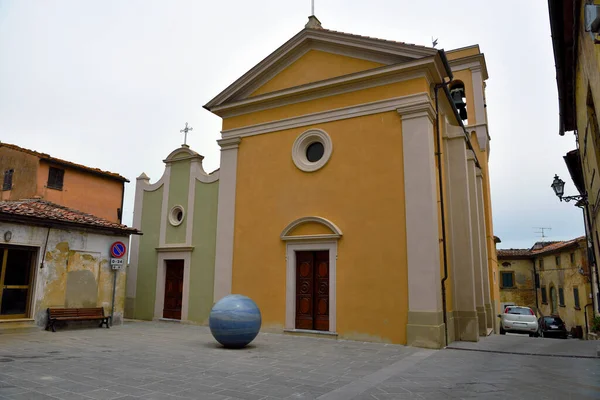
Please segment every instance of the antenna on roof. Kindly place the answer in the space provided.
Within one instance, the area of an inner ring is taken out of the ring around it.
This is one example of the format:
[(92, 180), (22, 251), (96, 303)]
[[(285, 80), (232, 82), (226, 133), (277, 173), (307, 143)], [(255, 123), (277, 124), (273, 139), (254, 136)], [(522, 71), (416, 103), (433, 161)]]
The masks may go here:
[(432, 42), (432, 47), (434, 47), (435, 48), (438, 42), (438, 38), (434, 39), (433, 37), (431, 38)]
[(544, 231), (546, 230), (550, 230), (553, 228), (547, 227), (535, 227), (532, 229), (538, 229), (540, 230), (535, 232), (536, 234), (540, 234), (542, 239), (546, 238), (548, 236), (546, 236)]

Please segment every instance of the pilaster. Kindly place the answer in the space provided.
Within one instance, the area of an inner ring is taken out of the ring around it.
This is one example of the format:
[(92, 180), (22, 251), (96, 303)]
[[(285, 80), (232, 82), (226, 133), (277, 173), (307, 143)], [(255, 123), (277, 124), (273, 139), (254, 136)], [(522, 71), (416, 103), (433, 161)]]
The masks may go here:
[(479, 168), (476, 173), (477, 196), (479, 219), (479, 227), (481, 256), (482, 276), (483, 291), (485, 312), (486, 314), (486, 327), (488, 332), (494, 328), (493, 319), (494, 321), (494, 314), (492, 310), (490, 284), (488, 263), (486, 225), (485, 220), (485, 206), (483, 192), (483, 178), (481, 170)]
[(477, 169), (472, 151), (468, 151), (468, 172), (469, 188), (472, 238), (472, 249), (473, 257), (474, 277), (475, 299), (478, 318), (479, 333), (482, 337), (487, 335), (486, 320), (486, 316), (483, 291), (483, 279), (488, 275), (483, 273), (483, 265), (481, 255), (481, 248), (485, 245), (485, 241), (482, 243), (481, 239), (479, 217), (480, 215), (478, 210), (479, 206), (476, 177), (476, 171)]
[(488, 134), (486, 114), (485, 110), (484, 87), (484, 83), (482, 71), (482, 67), (470, 67), (470, 69), (472, 78), (474, 107), (474, 124), (472, 124), (476, 132), (479, 144), (484, 151), (488, 148)]
[(412, 346), (434, 348), (445, 347), (445, 326), (443, 322), (439, 244), (435, 149), (433, 126), (433, 110), (429, 102), (408, 106), (398, 110), (402, 120), (405, 197), (409, 301), (409, 308), (407, 330), (407, 344)]
[[(130, 245), (130, 262), (127, 271), (126, 292), (125, 307), (124, 314), (126, 318), (134, 318), (137, 277), (139, 258), (140, 235), (132, 235)], [(143, 204), (143, 199), (144, 187), (148, 187), (150, 178), (143, 172), (136, 180), (134, 200), (133, 223), (133, 227), (141, 231)]]
[(447, 176), (447, 203), (449, 227), (451, 235), (452, 272), (453, 286), (455, 339), (465, 341), (478, 341), (479, 337), (478, 320), (475, 300), (474, 267), (472, 248), (471, 198), (470, 197), (466, 147), (462, 128), (446, 124), (447, 135), (444, 139), (445, 145)]
[(238, 150), (241, 138), (228, 138), (219, 140), (218, 143), (221, 147), (221, 156), (219, 176), (219, 205), (217, 215), (216, 248), (215, 265), (214, 298), (215, 302), (228, 295), (231, 294), (233, 261), (235, 208), (236, 192), (237, 166)]

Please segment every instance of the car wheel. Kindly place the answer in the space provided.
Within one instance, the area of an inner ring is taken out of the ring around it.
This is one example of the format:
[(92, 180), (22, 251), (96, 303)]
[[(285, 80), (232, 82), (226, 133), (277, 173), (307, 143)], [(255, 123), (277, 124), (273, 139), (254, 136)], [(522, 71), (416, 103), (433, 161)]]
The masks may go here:
[(506, 334), (505, 330), (501, 327), (500, 329), (500, 333), (501, 335), (505, 335)]

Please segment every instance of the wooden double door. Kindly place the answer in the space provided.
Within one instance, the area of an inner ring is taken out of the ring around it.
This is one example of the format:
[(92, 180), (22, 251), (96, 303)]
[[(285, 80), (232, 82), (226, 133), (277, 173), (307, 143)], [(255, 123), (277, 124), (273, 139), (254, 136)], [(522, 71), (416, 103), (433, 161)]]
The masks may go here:
[(29, 249), (16, 247), (4, 248), (0, 248), (0, 319), (15, 319), (28, 317), (30, 313), (29, 308), (32, 294), (33, 268), (36, 252)]
[(329, 251), (296, 251), (296, 316), (295, 325), (296, 329), (302, 329), (324, 331), (329, 331)]
[(165, 286), (165, 290), (163, 312), (163, 318), (174, 319), (181, 319), (184, 273), (184, 260), (166, 260)]

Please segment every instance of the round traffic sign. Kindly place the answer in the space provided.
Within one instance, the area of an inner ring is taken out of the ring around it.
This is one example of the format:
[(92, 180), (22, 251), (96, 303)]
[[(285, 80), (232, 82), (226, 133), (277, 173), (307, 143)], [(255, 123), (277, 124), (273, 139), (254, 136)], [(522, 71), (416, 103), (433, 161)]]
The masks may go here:
[(114, 243), (110, 246), (110, 250), (112, 257), (119, 258), (123, 256), (124, 255), (126, 251), (126, 247), (124, 243), (119, 241)]

